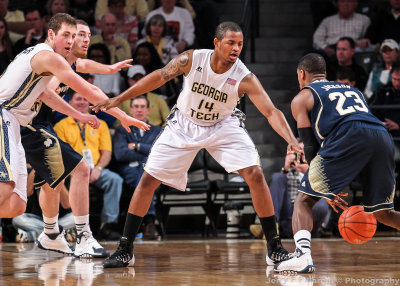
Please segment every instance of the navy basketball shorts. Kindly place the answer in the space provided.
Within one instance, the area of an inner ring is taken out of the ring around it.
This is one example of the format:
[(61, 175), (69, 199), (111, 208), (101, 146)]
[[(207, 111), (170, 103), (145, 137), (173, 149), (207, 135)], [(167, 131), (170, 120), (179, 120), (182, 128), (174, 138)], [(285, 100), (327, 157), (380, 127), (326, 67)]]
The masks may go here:
[(48, 183), (51, 188), (56, 188), (64, 179), (68, 177), (81, 161), (84, 158), (78, 153), (68, 144), (61, 140), (54, 131), (51, 125), (44, 125), (34, 124), (36, 125), (21, 128), (21, 140), (25, 151), (27, 163), (29, 163), (36, 172), (35, 175), (35, 189), (38, 189), (46, 183)]
[(313, 196), (332, 199), (337, 194), (347, 186), (359, 175), (363, 186), (363, 201), (365, 212), (374, 212), (385, 209), (392, 209), (395, 190), (395, 176), (394, 145), (392, 137), (383, 126), (376, 125), (358, 121), (351, 121), (342, 124), (333, 131), (330, 136), (325, 139), (316, 157), (311, 161), (309, 169), (304, 176), (299, 188), (299, 191)]

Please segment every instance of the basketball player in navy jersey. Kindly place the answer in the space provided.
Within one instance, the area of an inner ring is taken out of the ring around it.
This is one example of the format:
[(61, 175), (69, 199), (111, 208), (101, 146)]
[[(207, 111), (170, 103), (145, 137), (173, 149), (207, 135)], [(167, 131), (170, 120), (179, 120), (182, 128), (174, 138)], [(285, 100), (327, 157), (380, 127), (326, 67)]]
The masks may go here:
[(395, 191), (395, 178), (394, 147), (393, 139), (385, 127), (370, 111), (360, 91), (348, 85), (326, 80), (326, 65), (323, 57), (318, 54), (311, 53), (300, 59), (297, 69), (298, 79), (301, 91), (296, 95), (291, 104), (293, 116), (296, 120), (300, 137), (303, 141), (305, 157), (310, 166), (303, 178), (299, 188), (299, 194), (295, 201), (292, 224), (296, 249), (294, 257), (274, 266), (276, 272), (288, 272), (307, 273), (315, 271), (311, 255), (311, 232), (313, 225), (312, 208), (320, 198), (325, 198), (337, 213), (337, 208), (345, 209), (347, 204), (341, 197), (341, 192), (356, 176), (360, 174), (364, 190), (364, 208), (366, 212), (373, 213), (378, 221), (394, 228), (400, 229), (400, 213), (393, 210), (393, 202)]
[(155, 189), (162, 183), (184, 191), (186, 186), (188, 169), (199, 150), (204, 148), (229, 172), (238, 172), (245, 180), (249, 186), (255, 210), (259, 217), (267, 240), (268, 252), (266, 256), (267, 263), (271, 265), (289, 258), (289, 254), (282, 246), (277, 231), (272, 199), (259, 162), (259, 156), (254, 144), (242, 124), (245, 114), (234, 108), (245, 92), (268, 120), (271, 125), (288, 143), (292, 151), (300, 152), (300, 148), (282, 112), (275, 107), (255, 75), (249, 71), (239, 58), (243, 45), (243, 34), (241, 28), (233, 22), (224, 22), (217, 27), (213, 50), (191, 50), (183, 53), (175, 58), (163, 68), (155, 71), (144, 78), (119, 96), (95, 107), (95, 110), (106, 109), (118, 105), (123, 101), (155, 89), (177, 76), (184, 74), (184, 84), (176, 105), (168, 118), (167, 126), (154, 144), (145, 167), (145, 171), (134, 193), (130, 204), (123, 234), (117, 251), (104, 262), (104, 267), (122, 267), (134, 264), (133, 241), (151, 202)]

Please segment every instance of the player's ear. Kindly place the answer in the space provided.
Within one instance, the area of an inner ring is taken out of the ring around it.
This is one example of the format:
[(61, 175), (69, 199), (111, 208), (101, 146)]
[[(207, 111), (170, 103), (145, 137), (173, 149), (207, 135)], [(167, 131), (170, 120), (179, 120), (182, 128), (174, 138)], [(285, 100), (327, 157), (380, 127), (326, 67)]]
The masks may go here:
[(51, 40), (53, 40), (55, 35), (54, 31), (52, 29), (48, 29), (48, 38)]
[(214, 38), (214, 46), (217, 47), (217, 45), (218, 45), (220, 41), (216, 38)]

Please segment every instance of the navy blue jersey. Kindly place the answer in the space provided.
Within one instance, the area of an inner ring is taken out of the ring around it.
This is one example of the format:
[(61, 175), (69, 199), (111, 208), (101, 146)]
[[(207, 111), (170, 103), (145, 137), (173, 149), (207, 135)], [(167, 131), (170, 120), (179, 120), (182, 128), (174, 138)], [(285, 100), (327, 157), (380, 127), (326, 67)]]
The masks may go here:
[(373, 115), (369, 109), (363, 95), (359, 90), (348, 85), (342, 84), (337, 82), (333, 82), (325, 80), (318, 80), (303, 88), (311, 90), (314, 100), (314, 105), (310, 115), (313, 129), (317, 139), (320, 143), (336, 128), (345, 122), (354, 121), (361, 121), (384, 126), (382, 122)]
[[(32, 109), (35, 109), (37, 113), (35, 117), (31, 121), (30, 125), (40, 124), (51, 123), (54, 121), (54, 114), (53, 109), (49, 107), (44, 103), (40, 100), (37, 100), (32, 107)], [(69, 88), (68, 86), (63, 83), (60, 83), (59, 87), (57, 88), (57, 92), (62, 99), (66, 94)], [(76, 73), (76, 63), (72, 63), (71, 67)]]

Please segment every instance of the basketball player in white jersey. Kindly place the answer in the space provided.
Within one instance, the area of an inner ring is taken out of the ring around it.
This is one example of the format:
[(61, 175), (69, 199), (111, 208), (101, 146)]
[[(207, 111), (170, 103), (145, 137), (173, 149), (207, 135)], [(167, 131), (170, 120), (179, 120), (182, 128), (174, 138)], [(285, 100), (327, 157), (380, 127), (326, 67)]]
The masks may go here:
[(300, 148), (282, 112), (276, 109), (255, 75), (251, 73), (239, 59), (243, 44), (243, 36), (240, 26), (231, 22), (224, 22), (217, 27), (213, 50), (192, 50), (184, 52), (171, 61), (167, 66), (148, 75), (119, 96), (96, 106), (94, 110), (102, 110), (119, 105), (122, 101), (155, 89), (176, 76), (184, 74), (184, 84), (175, 108), (171, 112), (165, 130), (155, 142), (145, 167), (145, 171), (134, 193), (130, 204), (123, 234), (117, 251), (104, 261), (104, 267), (122, 267), (134, 264), (133, 242), (143, 217), (148, 209), (155, 189), (162, 183), (184, 191), (187, 180), (187, 171), (198, 151), (203, 147), (229, 172), (237, 171), (245, 180), (249, 186), (255, 210), (259, 216), (268, 243), (267, 263), (272, 264), (288, 259), (288, 253), (282, 246), (276, 228), (276, 221), (271, 196), (261, 168), (259, 164), (259, 156), (254, 144), (241, 123), (245, 115), (235, 108), (240, 98), (246, 93), (272, 126), (289, 144), (290, 149), (300, 153)]
[[(25, 156), (20, 139), (20, 125), (25, 126), (30, 122), (35, 114), (34, 102), (42, 94), (53, 74), (61, 81), (67, 84), (76, 91), (95, 97), (99, 95), (97, 102), (108, 97), (97, 88), (90, 84), (76, 74), (65, 59), (70, 52), (76, 32), (76, 20), (68, 14), (56, 14), (49, 22), (48, 36), (46, 42), (27, 49), (20, 53), (10, 65), (0, 79), (0, 113), (1, 121), (0, 136), (1, 148), (0, 171), (0, 217), (13, 217), (21, 214), (25, 211), (26, 203), (26, 163)], [(148, 129), (147, 124), (130, 117), (120, 110), (113, 110), (111, 114), (122, 118), (121, 122), (128, 128), (131, 124), (143, 129)], [(43, 100), (48, 103), (50, 107), (55, 108), (53, 97), (44, 96)], [(85, 120), (94, 126), (98, 124), (94, 117), (89, 117)]]
[[(43, 214), (44, 230), (39, 236), (36, 242), (39, 248), (73, 255), (77, 257), (81, 256), (99, 258), (109, 257), (109, 253), (99, 244), (92, 234), (89, 223), (89, 173), (94, 172), (101, 172), (101, 162), (91, 171), (89, 166), (79, 153), (74, 150), (69, 144), (62, 141), (55, 132), (52, 125), (53, 110), (38, 100), (35, 104), (37, 113), (31, 122), (25, 127), (21, 128), (21, 139), (25, 152), (27, 162), (35, 169), (35, 189), (41, 189), (39, 196), (39, 201)], [(127, 60), (111, 65), (105, 65), (86, 59), (79, 59), (86, 56), (90, 40), (90, 30), (87, 23), (81, 20), (77, 20), (77, 33), (70, 53), (66, 58), (74, 71), (89, 73), (115, 73), (126, 67), (131, 67), (128, 63), (133, 60)], [(74, 250), (69, 244), (65, 238), (62, 228), (58, 223), (58, 219), (60, 200), (60, 191), (64, 186), (62, 181), (70, 175), (69, 198), (78, 236), (77, 243)], [(44, 93), (53, 98), (59, 98), (64, 105), (71, 106), (62, 99), (66, 93), (69, 87), (61, 84), (57, 77), (52, 77)], [(59, 96), (52, 96), (57, 89)], [(119, 200), (110, 203), (119, 204)], [(44, 142), (52, 142), (46, 145)]]

